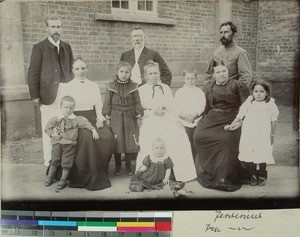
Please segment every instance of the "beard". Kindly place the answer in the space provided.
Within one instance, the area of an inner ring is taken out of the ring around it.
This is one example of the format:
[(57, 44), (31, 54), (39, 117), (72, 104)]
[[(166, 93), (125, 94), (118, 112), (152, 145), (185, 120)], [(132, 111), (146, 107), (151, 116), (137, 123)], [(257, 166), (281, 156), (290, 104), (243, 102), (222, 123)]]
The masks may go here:
[(232, 41), (232, 39), (228, 39), (224, 37), (223, 36), (220, 40), (221, 44), (225, 46), (229, 45)]
[(52, 34), (51, 36), (56, 43), (60, 38), (60, 34)]

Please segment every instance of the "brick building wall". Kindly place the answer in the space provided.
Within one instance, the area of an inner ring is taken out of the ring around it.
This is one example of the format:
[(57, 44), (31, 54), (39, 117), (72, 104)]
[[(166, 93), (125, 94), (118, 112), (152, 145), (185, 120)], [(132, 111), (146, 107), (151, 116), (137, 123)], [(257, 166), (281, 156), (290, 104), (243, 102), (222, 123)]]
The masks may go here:
[(101, 1), (99, 2), (25, 2), (21, 4), (22, 12), (22, 26), (25, 56), (25, 69), (27, 73), (28, 65), (33, 44), (42, 40), (47, 36), (45, 31), (44, 20), (48, 14), (52, 14), (60, 16), (63, 20), (64, 26), (64, 32), (62, 39), (71, 44), (75, 57), (83, 57), (87, 62), (89, 69), (89, 78), (95, 81), (106, 81), (111, 79), (115, 71), (115, 67), (119, 60), (121, 53), (132, 48), (130, 38), (130, 32), (133, 27), (143, 27), (145, 34), (147, 47), (157, 50), (163, 57), (169, 66), (175, 78), (181, 76), (183, 68), (187, 66), (192, 65), (198, 69), (200, 73), (204, 73), (208, 60), (208, 56), (215, 47), (215, 30), (216, 8), (216, 1), (167, 1), (159, 2), (158, 7), (159, 17), (171, 18), (176, 21), (176, 25), (163, 25), (138, 23), (103, 21), (94, 21), (94, 13), (111, 13), (110, 1)]
[[(14, 140), (32, 136), (32, 134), (40, 134), (39, 110), (35, 110), (29, 100), (28, 87), (24, 85), (33, 44), (47, 38), (44, 21), (49, 14), (57, 15), (62, 18), (64, 25), (64, 33), (61, 40), (69, 42), (72, 46), (75, 57), (83, 57), (87, 62), (89, 70), (88, 78), (98, 83), (103, 94), (105, 90), (105, 82), (112, 79), (115, 69), (120, 57), (121, 53), (132, 48), (130, 40), (130, 32), (133, 27), (143, 27), (146, 38), (146, 47), (158, 50), (169, 66), (173, 74), (172, 90), (176, 90), (183, 82), (180, 79), (184, 68), (191, 65), (197, 68), (201, 79), (214, 50), (219, 44), (219, 20), (227, 17), (237, 24), (238, 30), (236, 37), (237, 43), (248, 51), (254, 73), (254, 80), (258, 78), (265, 79), (271, 83), (273, 95), (278, 103), (292, 105), (298, 108), (298, 78), (295, 73), (299, 64), (299, 2), (295, 0), (196, 0), (158, 1), (158, 17), (168, 19), (163, 23), (139, 23), (135, 21), (112, 20), (106, 17), (111, 15), (111, 1), (72, 1), (68, 2), (60, 1), (47, 1), (25, 1), (20, 3), (21, 15), (21, 27), (13, 27), (12, 33), (17, 30), (22, 31), (21, 36), (24, 54), (24, 76), (22, 76), (21, 84), (15, 87), (14, 80), (8, 80), (1, 74), (0, 92), (2, 99), (2, 139)], [(1, 47), (1, 55), (6, 55), (10, 48)], [(12, 60), (13, 57), (5, 57), (5, 61)], [(3, 35), (9, 35), (8, 27)], [(5, 88), (8, 84), (11, 88)], [(8, 42), (6, 46), (12, 43)]]
[(295, 73), (299, 64), (299, 52), (299, 28), (300, 24), (299, 17), (299, 1), (295, 0), (280, 1), (276, 0), (269, 1), (265, 0), (261, 0), (259, 3), (258, 13), (259, 13), (258, 21), (257, 38), (256, 69), (256, 78), (263, 78), (271, 83), (273, 91), (273, 96), (278, 99), (278, 102), (284, 104), (295, 104), (299, 92), (298, 83), (298, 77)]
[(243, 48), (247, 51), (250, 57), (252, 69), (254, 72), (256, 69), (256, 61), (257, 39), (257, 31), (258, 17), (258, 13), (259, 1), (246, 1), (234, 0), (232, 10), (232, 21), (237, 25), (238, 31), (236, 38), (237, 43)]

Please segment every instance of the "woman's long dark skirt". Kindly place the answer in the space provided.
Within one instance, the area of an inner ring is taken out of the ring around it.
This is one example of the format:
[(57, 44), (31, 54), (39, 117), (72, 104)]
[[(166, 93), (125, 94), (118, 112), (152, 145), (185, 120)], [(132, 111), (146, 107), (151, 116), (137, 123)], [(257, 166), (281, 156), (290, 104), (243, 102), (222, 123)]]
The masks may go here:
[[(108, 178), (109, 163), (115, 148), (115, 140), (113, 135), (109, 127), (105, 126), (103, 128), (97, 129), (97, 131), (100, 137), (97, 141), (92, 138), (92, 133), (86, 129), (79, 129), (78, 137), (78, 141), (75, 160), (74, 164), (70, 172), (69, 181), (69, 188), (84, 188), (88, 190), (99, 190), (111, 187), (111, 184)], [(77, 111), (73, 113), (78, 116), (82, 116), (88, 119), (92, 124), (96, 128), (95, 124), (96, 122), (96, 115), (94, 111)]]
[(225, 131), (224, 126), (231, 123), (234, 119), (236, 115), (236, 112), (218, 112), (210, 110), (201, 121), (200, 120), (194, 134), (194, 142), (197, 152), (197, 161), (194, 163), (199, 165), (196, 168), (198, 176), (198, 181), (203, 187), (208, 188), (230, 191), (238, 190), (241, 186), (238, 182), (238, 179), (240, 175), (241, 169), (240, 163), (238, 159), (239, 145), (241, 130), (239, 129), (232, 131)]

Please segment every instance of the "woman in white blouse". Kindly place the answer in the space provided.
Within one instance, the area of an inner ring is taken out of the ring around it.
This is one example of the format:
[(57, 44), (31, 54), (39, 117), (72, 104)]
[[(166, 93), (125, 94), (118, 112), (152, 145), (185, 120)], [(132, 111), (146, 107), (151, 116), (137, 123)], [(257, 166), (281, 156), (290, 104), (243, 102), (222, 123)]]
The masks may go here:
[(83, 59), (79, 58), (74, 60), (72, 67), (75, 78), (68, 83), (64, 83), (60, 84), (57, 99), (58, 102), (63, 96), (68, 95), (72, 96), (75, 99), (76, 103), (74, 114), (76, 115), (85, 117), (95, 126), (100, 137), (98, 140), (93, 140), (90, 132), (84, 129), (79, 129), (78, 140), (75, 162), (70, 172), (69, 183), (69, 187), (74, 188), (85, 188), (89, 190), (99, 190), (107, 188), (112, 185), (108, 179), (108, 172), (109, 162), (113, 153), (115, 145), (115, 140), (113, 135), (108, 127), (103, 122), (105, 119), (102, 114), (102, 101), (99, 88), (96, 83), (86, 79), (87, 73), (87, 66)]
[(150, 154), (152, 141), (158, 137), (162, 138), (165, 142), (169, 157), (173, 160), (175, 177), (177, 181), (188, 181), (196, 178), (196, 173), (189, 141), (184, 128), (178, 120), (174, 108), (174, 104), (172, 92), (169, 86), (161, 83), (160, 78), (159, 65), (153, 61), (149, 61), (144, 67), (145, 77), (147, 83), (140, 87), (139, 90), (142, 106), (144, 109), (144, 115), (142, 119), (142, 124), (140, 128), (140, 138), (139, 136), (140, 151), (137, 158), (137, 170), (142, 164), (142, 162), (145, 157)]

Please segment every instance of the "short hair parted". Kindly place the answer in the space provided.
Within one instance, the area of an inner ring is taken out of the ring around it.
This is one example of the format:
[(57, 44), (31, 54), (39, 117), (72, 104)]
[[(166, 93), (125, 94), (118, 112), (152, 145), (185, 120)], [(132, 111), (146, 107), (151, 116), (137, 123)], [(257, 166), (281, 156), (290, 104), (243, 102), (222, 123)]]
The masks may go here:
[(76, 102), (75, 99), (71, 96), (67, 96), (69, 95), (62, 97), (62, 99), (60, 101), (60, 105), (64, 104), (62, 103), (68, 101), (69, 102), (73, 102), (75, 106)]
[(230, 21), (226, 21), (228, 22), (225, 22), (220, 25), (220, 30), (221, 28), (222, 27), (228, 25), (230, 26), (231, 30), (233, 33), (233, 34), (237, 33), (237, 29), (236, 25), (232, 22)]
[(148, 68), (153, 67), (157, 67), (159, 71), (159, 64), (158, 63), (153, 61), (154, 60), (150, 60), (145, 64), (144, 69), (144, 73), (147, 73)]
[[(266, 103), (270, 101), (271, 97), (271, 93), (269, 84), (266, 81), (262, 80), (258, 80), (256, 81), (255, 81), (252, 87), (252, 93), (253, 91), (255, 86), (258, 85), (262, 86), (265, 90), (267, 94), (265, 98), (265, 101)], [(254, 101), (254, 98), (253, 99)]]
[(128, 68), (131, 73), (132, 67), (132, 65), (126, 61), (120, 61), (117, 66), (117, 72), (121, 67), (125, 67)]
[(196, 78), (197, 76), (197, 71), (194, 67), (190, 67), (183, 70), (183, 75), (184, 77), (187, 73), (191, 73), (195, 75)]
[(61, 21), (61, 22), (63, 26), (63, 23), (60, 17), (52, 15), (51, 15), (47, 17), (45, 21), (45, 24), (48, 28), (49, 24), (48, 26), (48, 20), (57, 20)]

